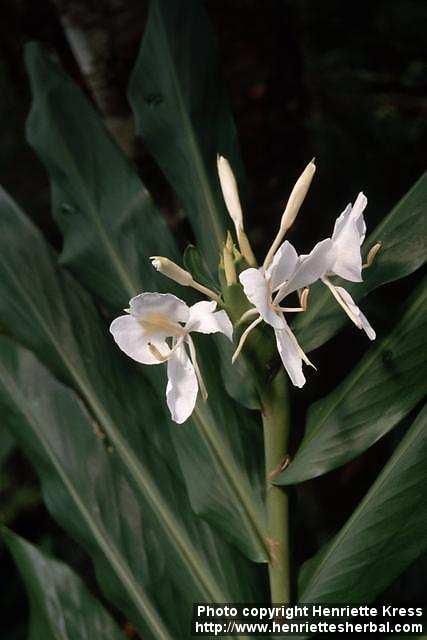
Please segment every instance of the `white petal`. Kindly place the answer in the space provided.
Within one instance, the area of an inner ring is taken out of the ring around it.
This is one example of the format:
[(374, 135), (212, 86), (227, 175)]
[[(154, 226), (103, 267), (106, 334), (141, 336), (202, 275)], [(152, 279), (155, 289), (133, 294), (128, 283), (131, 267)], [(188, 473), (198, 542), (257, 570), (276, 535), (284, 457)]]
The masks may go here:
[(138, 362), (145, 364), (159, 364), (159, 360), (153, 355), (149, 348), (149, 343), (153, 344), (161, 353), (165, 354), (169, 352), (169, 348), (164, 339), (164, 335), (157, 335), (144, 331), (137, 319), (130, 315), (117, 317), (110, 325), (110, 331), (121, 350), (130, 357)]
[(287, 283), (278, 292), (275, 302), (280, 302), (286, 296), (298, 289), (301, 289), (312, 284), (328, 272), (334, 256), (333, 250), (334, 250), (331, 239), (326, 239), (316, 244), (312, 251), (308, 255), (300, 257), (294, 272)]
[(298, 256), (294, 247), (286, 240), (279, 248), (275, 254), (272, 262), (266, 271), (267, 278), (270, 280), (270, 285), (273, 292), (281, 286), (284, 282), (290, 278), (296, 267), (298, 262)]
[(361, 245), (365, 237), (366, 230), (366, 226), (363, 215), (363, 212), (367, 204), (367, 199), (363, 192), (359, 193), (353, 206), (349, 204), (336, 220), (332, 238), (334, 241), (339, 239), (341, 232), (345, 229), (346, 225), (352, 222), (356, 222), (356, 226), (359, 236), (359, 241)]
[(305, 383), (306, 380), (302, 370), (303, 362), (300, 353), (300, 349), (295, 337), (284, 320), (284, 328), (280, 330), (276, 329), (275, 330), (276, 341), (278, 350), (284, 366), (293, 384), (298, 387), (302, 387)]
[(363, 212), (367, 205), (367, 198), (361, 191), (357, 197), (352, 209), (352, 217), (356, 220), (356, 224), (359, 232), (360, 244), (362, 244), (365, 238), (366, 232), (366, 224), (364, 219)]
[(280, 317), (270, 308), (271, 298), (271, 292), (269, 284), (262, 269), (249, 268), (240, 274), (239, 279), (243, 287), (248, 300), (256, 307), (264, 321), (274, 327), (279, 328), (283, 327)]
[(363, 215), (367, 200), (363, 193), (360, 192), (353, 206), (349, 205), (336, 221), (332, 238), (336, 252), (336, 257), (330, 272), (350, 281), (357, 282), (362, 281), (361, 271), (362, 269), (362, 260), (360, 251), (360, 247), (365, 237), (366, 231), (366, 226)]
[(167, 404), (171, 413), (172, 420), (179, 424), (185, 422), (190, 416), (194, 408), (196, 402), (198, 390), (198, 384), (196, 374), (193, 366), (186, 352), (184, 345), (181, 345), (175, 352), (168, 361), (167, 366), (167, 370), (168, 380), (166, 392)]
[(347, 280), (354, 282), (358, 282), (362, 281), (361, 270), (362, 272), (362, 260), (360, 248), (360, 236), (357, 224), (357, 220), (350, 218), (338, 235), (336, 239), (333, 239), (335, 251), (335, 258), (330, 268), (331, 273), (338, 275)]
[(350, 294), (343, 288), (338, 286), (334, 287), (341, 297), (344, 302), (349, 308), (355, 317), (359, 320), (360, 326), (359, 328), (363, 329), (371, 340), (373, 340), (376, 338), (376, 334), (366, 317), (360, 309), (355, 303)]
[(233, 327), (227, 313), (223, 310), (215, 312), (217, 305), (216, 301), (201, 301), (191, 306), (189, 319), (185, 328), (189, 331), (194, 331), (208, 334), (220, 332), (224, 334), (232, 341)]
[(169, 320), (173, 322), (187, 322), (189, 315), (189, 309), (185, 302), (184, 302), (172, 294), (165, 294), (146, 292), (134, 297), (130, 301), (130, 313), (137, 318), (148, 318), (153, 315), (165, 316)]

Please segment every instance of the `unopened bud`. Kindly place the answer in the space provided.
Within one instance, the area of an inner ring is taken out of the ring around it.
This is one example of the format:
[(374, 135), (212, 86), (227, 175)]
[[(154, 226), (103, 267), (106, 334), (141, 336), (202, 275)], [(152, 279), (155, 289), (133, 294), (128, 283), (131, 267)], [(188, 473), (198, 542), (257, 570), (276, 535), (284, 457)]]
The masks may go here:
[(191, 274), (167, 258), (158, 256), (152, 256), (150, 259), (154, 268), (159, 272), (181, 285), (186, 286), (192, 286), (193, 282), (193, 278)]
[(249, 266), (253, 267), (257, 267), (257, 262), (251, 247), (247, 236), (243, 229), (239, 229), (237, 233), (238, 239), (239, 248), (242, 255), (245, 259)]
[(238, 228), (243, 229), (243, 216), (236, 181), (234, 174), (227, 159), (219, 155), (217, 157), (217, 169), (221, 187), (225, 203), (230, 216), (232, 219), (236, 229), (236, 233), (238, 233)]
[(275, 254), (282, 242), (287, 231), (292, 225), (306, 196), (316, 169), (313, 159), (306, 167), (293, 187), (281, 220), (279, 231), (268, 252), (264, 261), (263, 268), (267, 269), (271, 262)]
[(234, 245), (230, 234), (228, 231), (227, 236), (227, 240), (223, 250), (223, 264), (227, 286), (237, 283), (237, 277), (236, 270), (234, 262), (233, 247)]
[(293, 188), (289, 198), (284, 212), (282, 218), (280, 228), (287, 231), (292, 225), (306, 196), (316, 169), (313, 159), (306, 167), (298, 179)]

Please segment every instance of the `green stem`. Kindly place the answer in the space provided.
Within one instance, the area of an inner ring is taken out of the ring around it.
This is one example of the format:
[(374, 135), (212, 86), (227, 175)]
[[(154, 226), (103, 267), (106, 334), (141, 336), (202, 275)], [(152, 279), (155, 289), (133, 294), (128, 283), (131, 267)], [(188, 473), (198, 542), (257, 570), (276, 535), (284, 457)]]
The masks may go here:
[(289, 432), (289, 411), (286, 376), (282, 369), (276, 376), (269, 388), (262, 394), (262, 412), (264, 435), (266, 479), (266, 504), (270, 552), (269, 575), (271, 598), (272, 603), (289, 603), (291, 599), (290, 576), (289, 520), (288, 495), (284, 489), (271, 483), (271, 474), (280, 469), (287, 452)]

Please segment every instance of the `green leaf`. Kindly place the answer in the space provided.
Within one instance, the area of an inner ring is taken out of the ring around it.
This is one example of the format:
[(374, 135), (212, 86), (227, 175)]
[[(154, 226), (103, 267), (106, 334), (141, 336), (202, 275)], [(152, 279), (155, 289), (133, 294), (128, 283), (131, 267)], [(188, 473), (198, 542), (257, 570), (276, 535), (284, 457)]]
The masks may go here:
[[(166, 563), (173, 561), (175, 569), (170, 575), (171, 586), (191, 601), (204, 600), (222, 601), (233, 600), (233, 593), (239, 584), (235, 579), (236, 569), (227, 546), (199, 521), (195, 519), (187, 500), (182, 473), (170, 438), (169, 423), (165, 416), (164, 401), (160, 405), (156, 390), (139, 375), (137, 369), (113, 348), (105, 327), (101, 324), (89, 297), (71, 277), (58, 271), (53, 254), (34, 227), (3, 191), (0, 200), (0, 215), (3, 231), (0, 237), (0, 319), (15, 337), (33, 350), (79, 393), (99, 428), (112, 446), (117, 463), (129, 480), (144, 511), (147, 531), (147, 554), (153, 557), (161, 550), (166, 554)], [(242, 595), (241, 588), (250, 592), (253, 584), (249, 581), (236, 590)], [(239, 570), (250, 571), (240, 557)], [(214, 565), (208, 560), (210, 556), (219, 558)], [(172, 606), (169, 614), (178, 620), (183, 617), (174, 615)], [(179, 607), (179, 597), (172, 600)]]
[(425, 487), (427, 479), (427, 406), (421, 412), (365, 497), (339, 533), (305, 566), (300, 602), (349, 603), (365, 603), (373, 600), (411, 563), (426, 549), (427, 543), (425, 533), (427, 525), (427, 503), (425, 499)]
[(65, 564), (47, 556), (38, 548), (7, 529), (2, 529), (2, 535), (20, 571), (28, 592), (30, 603), (30, 617), (29, 640), (92, 640), (97, 637), (106, 640), (124, 640), (124, 636), (108, 613), (92, 595), (79, 577)]
[(15, 443), (13, 438), (3, 425), (0, 428), (0, 469), (9, 457), (15, 447)]
[[(155, 586), (164, 575), (165, 567), (164, 553), (148, 559), (145, 547), (147, 533), (141, 525), (144, 517), (134, 492), (124, 477), (105, 439), (73, 392), (55, 380), (30, 352), (18, 347), (3, 336), (0, 340), (0, 406), (8, 427), (35, 467), (40, 478), (46, 506), (67, 532), (81, 542), (94, 560), (100, 582), (110, 600), (123, 609), (139, 628), (153, 637), (171, 638), (142, 585)], [(128, 525), (117, 525), (125, 513)]]
[[(379, 241), (383, 244), (371, 267), (363, 270), (363, 283), (350, 283), (336, 278), (336, 283), (342, 283), (356, 301), (360, 300), (370, 292), (382, 285), (404, 277), (416, 271), (426, 261), (426, 229), (424, 212), (427, 202), (427, 173), (425, 173), (395, 207), (391, 212), (377, 227), (364, 243), (366, 254), (375, 243)], [(348, 318), (333, 298), (329, 290), (319, 282), (311, 287), (308, 310), (293, 321), (293, 327), (304, 350), (308, 352), (322, 345), (341, 329)], [(369, 226), (369, 211), (366, 218)]]
[(427, 282), (422, 282), (414, 294), (405, 313), (390, 334), (377, 345), (372, 347), (348, 376), (330, 395), (311, 406), (308, 413), (306, 434), (292, 462), (276, 480), (277, 484), (293, 484), (321, 475), (355, 458), (387, 433), (424, 397), (427, 389), (427, 374), (425, 354), (427, 343), (426, 319), (427, 303)]
[[(197, 513), (207, 518), (250, 558), (264, 563), (268, 559), (263, 503), (260, 496), (262, 458), (258, 455), (256, 460), (258, 472), (252, 474), (255, 454), (242, 449), (241, 439), (237, 425), (251, 423), (254, 430), (254, 417), (240, 409), (224, 395), (217, 368), (206, 381), (212, 398), (218, 390), (218, 402), (223, 406), (218, 419), (210, 418), (190, 420), (185, 431), (188, 442), (175, 435), (176, 425), (170, 425), (175, 446), (184, 451), (177, 451), (193, 507)], [(118, 308), (119, 291), (126, 293), (125, 282), (140, 280), (136, 261), (126, 259), (128, 255), (137, 255), (141, 246), (146, 256), (154, 254), (150, 236), (146, 237), (144, 230), (151, 225), (150, 217), (140, 216), (133, 232), (119, 225), (109, 225), (107, 213), (109, 209), (107, 193), (103, 207), (92, 208), (93, 218), (96, 222), (88, 235), (87, 230), (88, 221), (85, 216), (73, 217), (73, 228), (63, 226), (63, 233), (72, 235), (80, 243), (84, 237), (85, 259), (93, 265), (103, 265), (111, 260), (110, 243), (114, 246), (120, 267), (108, 271), (108, 279), (91, 269), (84, 269), (78, 273), (83, 283), (117, 313), (124, 305), (123, 297)], [(52, 132), (70, 128), (74, 133), (78, 127), (84, 140), (84, 132), (92, 128), (96, 114), (82, 97), (79, 89), (37, 48), (33, 47), (27, 55), (36, 100), (28, 126), (30, 138), (39, 142), (36, 147), (43, 157), (42, 149), (49, 148), (51, 155), (49, 169), (54, 186), (58, 178), (56, 164), (64, 162), (61, 149), (56, 162), (55, 155), (59, 141), (54, 137), (49, 141)], [(80, 148), (69, 143), (67, 164), (79, 167), (79, 185), (92, 185), (92, 162), (82, 163)], [(143, 367), (142, 371), (150, 386), (154, 386), (164, 406), (165, 376), (160, 367)], [(103, 127), (95, 126), (93, 135), (87, 143), (93, 154), (102, 158), (108, 137)], [(195, 497), (194, 487), (188, 481), (196, 469), (203, 484), (209, 477), (214, 484), (207, 485), (203, 505)], [(84, 187), (73, 190), (73, 205), (83, 212), (88, 207)], [(126, 193), (116, 193), (111, 209), (125, 209), (127, 205)], [(180, 296), (189, 289), (179, 288), (168, 279), (160, 276), (164, 285)], [(157, 438), (159, 451), (164, 458), (174, 458), (175, 453), (165, 454), (160, 435), (151, 434), (149, 438)], [(187, 446), (200, 453), (190, 462), (184, 462)], [(76, 114), (67, 108), (65, 101), (80, 106)], [(205, 360), (216, 360), (213, 352), (205, 358), (200, 358), (202, 370)], [(98, 347), (98, 351), (115, 349), (111, 340), (108, 346)], [(99, 364), (98, 376), (102, 368), (99, 355), (92, 356)], [(205, 426), (208, 422), (211, 441), (206, 438)], [(121, 382), (122, 393), (129, 397), (129, 392)], [(137, 404), (141, 404), (143, 396), (140, 390)], [(170, 426), (168, 418), (163, 418), (163, 424)], [(105, 241), (107, 227), (109, 243)], [(128, 359), (121, 353), (120, 360)], [(118, 204), (120, 194), (123, 204)]]
[(216, 155), (220, 153), (228, 158), (237, 174), (241, 173), (235, 130), (219, 74), (214, 41), (207, 15), (198, 0), (152, 0), (147, 24), (138, 58), (130, 81), (129, 96), (137, 122), (137, 130), (176, 192), (190, 221), (200, 248), (212, 273), (216, 273), (227, 226), (227, 216), (221, 194), (216, 169)]
[[(64, 236), (64, 244), (60, 262), (72, 269), (80, 278), (84, 273), (94, 293), (100, 285), (110, 303), (119, 308), (126, 306), (130, 297), (150, 288), (160, 290), (166, 286), (166, 280), (157, 275), (148, 259), (149, 255), (166, 255), (172, 259), (177, 257), (175, 244), (164, 220), (157, 210), (151, 198), (128, 161), (110, 137), (102, 121), (89, 101), (53, 60), (48, 57), (36, 42), (26, 45), (25, 57), (33, 94), (32, 106), (27, 125), (27, 138), (45, 165), (53, 181), (53, 212)], [(94, 254), (91, 249), (93, 243), (100, 243), (104, 249)], [(58, 119), (58, 104), (62, 115)]]

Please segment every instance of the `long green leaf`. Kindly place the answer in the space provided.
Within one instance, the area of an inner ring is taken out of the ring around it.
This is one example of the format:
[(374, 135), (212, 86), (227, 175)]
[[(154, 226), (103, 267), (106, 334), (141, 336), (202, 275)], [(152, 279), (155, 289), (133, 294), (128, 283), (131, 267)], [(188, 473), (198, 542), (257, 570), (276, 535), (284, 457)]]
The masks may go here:
[[(344, 282), (344, 286), (356, 300), (360, 300), (370, 292), (382, 285), (404, 277), (416, 271), (426, 260), (425, 248), (427, 243), (425, 217), (427, 202), (427, 173), (425, 173), (364, 242), (366, 253), (378, 240), (383, 244), (371, 267), (363, 271), (363, 283), (354, 283)], [(293, 326), (305, 351), (309, 351), (320, 346), (332, 337), (345, 323), (348, 319), (346, 315), (338, 306), (327, 288), (318, 282), (311, 288), (309, 305), (306, 312), (295, 319)], [(369, 210), (366, 218), (369, 226)]]
[[(163, 553), (150, 561), (144, 548), (146, 534), (141, 525), (143, 516), (134, 492), (124, 477), (100, 433), (96, 432), (92, 420), (71, 390), (58, 383), (29, 352), (16, 346), (8, 338), (0, 338), (0, 405), (9, 429), (36, 468), (42, 484), (44, 500), (49, 510), (65, 529), (85, 546), (93, 559), (102, 585), (111, 601), (124, 610), (146, 635), (172, 640), (149, 598), (142, 587), (143, 583), (156, 585), (164, 576)], [(129, 525), (117, 526), (124, 514)]]
[[(183, 480), (171, 442), (163, 407), (158, 405), (156, 393), (128, 362), (113, 351), (105, 329), (101, 325), (88, 295), (68, 276), (63, 276), (56, 268), (53, 255), (36, 230), (3, 191), (0, 203), (0, 218), (2, 229), (0, 236), (0, 319), (17, 339), (32, 349), (81, 395), (99, 426), (111, 443), (120, 468), (128, 475), (144, 510), (147, 526), (154, 528), (148, 552), (158, 553), (160, 548), (166, 553), (170, 549), (177, 567), (170, 577), (176, 588), (185, 584), (185, 597), (222, 601), (232, 598), (227, 581), (235, 588), (233, 576), (235, 571), (225, 545), (223, 560), (211, 566), (202, 552), (206, 545), (219, 542), (211, 533), (194, 520), (183, 487)], [(220, 558), (220, 552), (212, 551)]]
[(373, 600), (411, 563), (426, 549), (427, 503), (425, 499), (425, 487), (427, 479), (427, 406), (420, 413), (366, 496), (341, 530), (316, 557), (308, 562), (302, 574), (302, 586), (300, 600), (304, 602), (347, 603), (365, 603)]
[[(85, 275), (91, 283), (101, 284), (105, 296), (115, 307), (122, 308), (131, 296), (152, 288), (159, 290), (165, 286), (165, 278), (159, 278), (148, 259), (150, 255), (164, 254), (173, 259), (177, 257), (174, 241), (163, 218), (156, 209), (151, 198), (128, 161), (110, 137), (100, 118), (81, 91), (76, 91), (75, 85), (43, 51), (37, 43), (29, 43), (25, 56), (33, 94), (32, 108), (27, 125), (27, 140), (36, 150), (51, 175), (54, 185), (54, 214), (64, 235), (64, 244), (60, 262), (70, 267), (78, 276)], [(104, 250), (94, 255), (91, 249), (92, 243), (102, 243)], [(58, 109), (60, 104), (61, 119), (48, 117)], [(137, 233), (145, 242), (134, 240)]]
[(29, 640), (93, 640), (98, 637), (107, 640), (124, 640), (124, 636), (120, 631), (113, 619), (93, 596), (79, 577), (65, 564), (47, 556), (40, 549), (8, 530), (3, 529), (3, 537), (18, 566), (27, 589), (30, 602), (30, 617)]
[(377, 345), (372, 347), (350, 374), (330, 395), (311, 406), (308, 413), (307, 432), (292, 462), (276, 480), (280, 484), (292, 484), (321, 475), (356, 457), (392, 429), (424, 396), (427, 390), (427, 369), (425, 355), (427, 344), (427, 282), (422, 282), (414, 294), (406, 311), (390, 334)]
[[(102, 195), (103, 207), (92, 207), (91, 214), (96, 222), (92, 227), (84, 213), (92, 201), (99, 200), (93, 178), (93, 164), (98, 160), (100, 173), (108, 137), (104, 127), (92, 125), (96, 114), (79, 90), (52, 61), (47, 58), (37, 46), (28, 49), (27, 62), (32, 81), (35, 101), (28, 125), (29, 139), (48, 167), (56, 191), (60, 179), (62, 197), (67, 207), (77, 207), (83, 214), (73, 218), (73, 228), (61, 225), (66, 237), (70, 232), (73, 245), (84, 238), (85, 260), (94, 265), (103, 265), (111, 259), (110, 243), (116, 248), (116, 258), (121, 267), (108, 270), (108, 282), (103, 274), (90, 268), (78, 272), (82, 281), (116, 313), (124, 306), (128, 295), (125, 282), (139, 281), (138, 262), (127, 259), (128, 255), (153, 255), (154, 249), (151, 245), (152, 236), (145, 233), (145, 229), (151, 225), (151, 218), (142, 211), (140, 217), (135, 219), (132, 235), (124, 226), (110, 224), (108, 216), (110, 191)], [(243, 449), (238, 425), (254, 423), (254, 417), (240, 409), (225, 396), (217, 372), (219, 363), (207, 380), (210, 395), (221, 404), (221, 410), (200, 406), (195, 418), (184, 428), (185, 439), (176, 433), (177, 427), (172, 425), (172, 436), (182, 467), (193, 507), (197, 513), (208, 519), (251, 559), (263, 562), (269, 559), (265, 531), (263, 505), (260, 497), (262, 458), (256, 451)], [(166, 383), (158, 367), (146, 367), (142, 372), (161, 393), (163, 403)], [(63, 152), (64, 143), (58, 132), (78, 130), (82, 131), (78, 146), (72, 145), (72, 140), (67, 143), (67, 157)], [(110, 209), (127, 208), (126, 195), (123, 191), (115, 195)], [(208, 352), (207, 358), (199, 358), (202, 369), (216, 357)], [(182, 291), (161, 275), (164, 284), (182, 296)], [(194, 472), (200, 477), (199, 485), (197, 492), (191, 479)], [(186, 461), (187, 449), (197, 452), (190, 461)], [(120, 307), (116, 305), (120, 289), (124, 292)], [(201, 349), (209, 338), (202, 336), (198, 342)], [(62, 165), (62, 176), (58, 177), (58, 165)], [(86, 130), (92, 130), (90, 139), (85, 137)], [(78, 180), (73, 168), (78, 167)], [(172, 241), (168, 234), (166, 246)], [(107, 227), (109, 242), (104, 231)], [(92, 194), (89, 203), (87, 193)], [(89, 224), (90, 233), (85, 232)]]
[(129, 96), (136, 118), (138, 131), (178, 195), (193, 228), (198, 244), (212, 272), (216, 274), (219, 252), (225, 239), (226, 215), (216, 172), (216, 154), (220, 153), (228, 157), (237, 173), (241, 171), (237, 147), (235, 129), (219, 75), (214, 42), (209, 22), (201, 3), (197, 0), (151, 0), (147, 27), (130, 83)]

